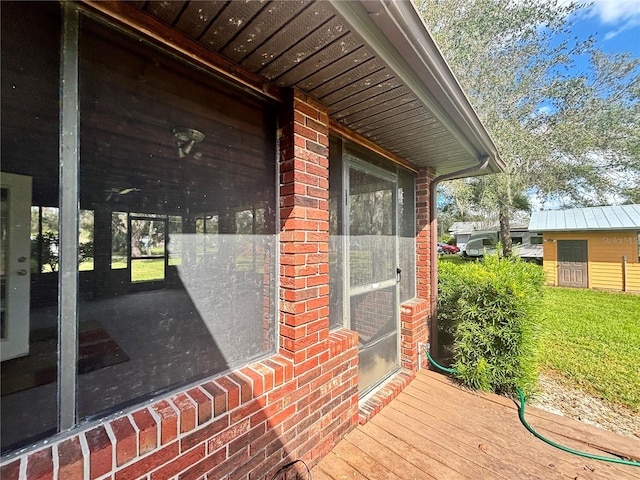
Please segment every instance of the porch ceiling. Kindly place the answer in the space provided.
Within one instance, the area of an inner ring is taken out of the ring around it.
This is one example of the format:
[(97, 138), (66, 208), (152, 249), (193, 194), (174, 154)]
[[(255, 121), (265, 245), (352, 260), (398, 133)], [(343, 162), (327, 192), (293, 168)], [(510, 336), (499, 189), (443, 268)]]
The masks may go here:
[(432, 167), (438, 175), (448, 174), (480, 164), (484, 156), (491, 160), (483, 173), (499, 172), (502, 164), (492, 141), (471, 107), (413, 6), (410, 2), (385, 2), (381, 0), (339, 1), (286, 0), (282, 1), (214, 1), (129, 2), (133, 6), (183, 34), (187, 38), (239, 65), (271, 84), (281, 87), (296, 87), (316, 98), (329, 107), (330, 118), (417, 167)]

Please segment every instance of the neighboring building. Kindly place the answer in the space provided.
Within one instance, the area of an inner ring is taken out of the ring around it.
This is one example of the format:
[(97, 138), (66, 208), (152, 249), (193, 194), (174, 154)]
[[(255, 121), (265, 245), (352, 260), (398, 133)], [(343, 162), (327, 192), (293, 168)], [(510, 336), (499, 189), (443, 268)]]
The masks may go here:
[(278, 468), (299, 458), (315, 463), (358, 423), (371, 417), (409, 382), (418, 366), (420, 344), (428, 341), (436, 290), (434, 190), (440, 180), (500, 171), (503, 167), (492, 142), (411, 3), (378, 1), (180, 2), (2, 2), (2, 68), (2, 314), (1, 479), (41, 479), (271, 478)]
[(478, 231), (484, 230), (492, 226), (484, 222), (454, 222), (448, 230), (448, 231), (455, 239), (456, 245), (463, 251), (472, 234)]
[(543, 233), (544, 268), (548, 285), (640, 292), (640, 205), (623, 205), (536, 212), (532, 214), (529, 231)]

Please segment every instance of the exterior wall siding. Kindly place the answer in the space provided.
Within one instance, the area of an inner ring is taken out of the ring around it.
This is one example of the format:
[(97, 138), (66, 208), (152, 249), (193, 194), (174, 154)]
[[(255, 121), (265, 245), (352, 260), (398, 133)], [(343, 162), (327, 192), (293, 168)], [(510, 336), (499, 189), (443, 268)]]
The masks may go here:
[(624, 276), (623, 257), (627, 256), (626, 273), (626, 291), (640, 291), (640, 264), (638, 260), (638, 233), (634, 231), (599, 231), (595, 232), (548, 232), (543, 234), (544, 269), (548, 285), (558, 285), (557, 271), (558, 267), (557, 240), (588, 240), (588, 282), (589, 288), (621, 291), (625, 289)]

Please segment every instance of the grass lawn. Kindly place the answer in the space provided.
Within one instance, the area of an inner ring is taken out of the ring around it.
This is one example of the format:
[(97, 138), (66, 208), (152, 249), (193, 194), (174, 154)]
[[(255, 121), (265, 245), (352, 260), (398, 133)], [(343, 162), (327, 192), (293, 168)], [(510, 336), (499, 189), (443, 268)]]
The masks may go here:
[(588, 290), (545, 287), (541, 324), (541, 367), (556, 372), (579, 388), (615, 403), (626, 405), (640, 413), (640, 295), (634, 295)]

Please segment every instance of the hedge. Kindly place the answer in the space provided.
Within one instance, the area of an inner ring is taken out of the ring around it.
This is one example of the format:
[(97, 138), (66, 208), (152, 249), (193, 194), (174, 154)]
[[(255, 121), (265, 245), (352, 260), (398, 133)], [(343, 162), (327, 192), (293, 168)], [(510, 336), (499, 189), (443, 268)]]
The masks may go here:
[(515, 396), (518, 385), (527, 397), (534, 392), (537, 378), (538, 318), (541, 303), (544, 275), (541, 267), (516, 258), (502, 259), (495, 255), (489, 255), (481, 262), (471, 262), (461, 265), (439, 262), (439, 282), (438, 321), (441, 350), (449, 359), (459, 381), (467, 387)]

